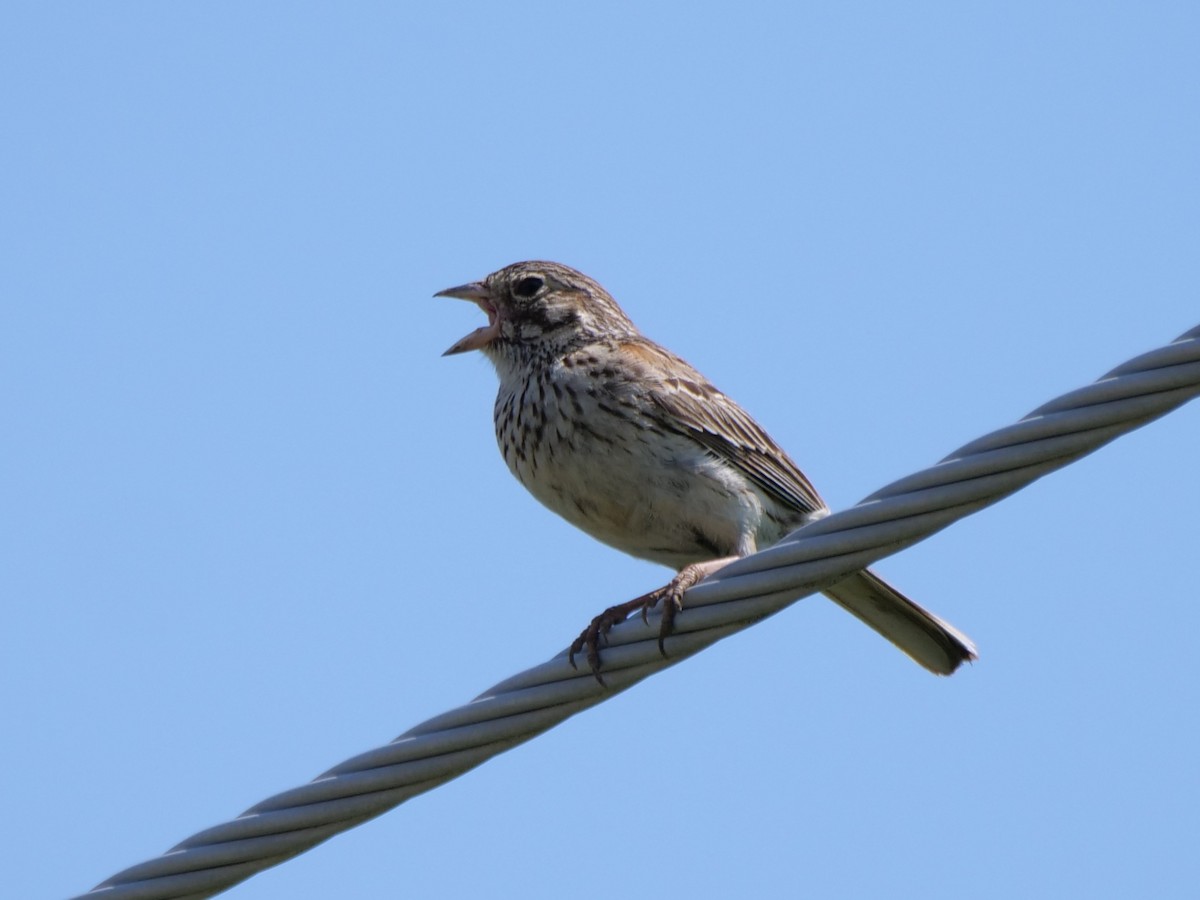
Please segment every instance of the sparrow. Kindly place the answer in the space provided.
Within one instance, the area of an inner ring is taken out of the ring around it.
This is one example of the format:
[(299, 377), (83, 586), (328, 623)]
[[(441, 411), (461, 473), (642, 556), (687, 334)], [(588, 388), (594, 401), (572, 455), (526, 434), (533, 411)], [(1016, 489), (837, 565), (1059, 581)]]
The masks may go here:
[[(602, 684), (600, 644), (611, 627), (632, 613), (663, 605), (658, 645), (662, 653), (687, 589), (732, 561), (766, 547), (830, 511), (807, 477), (756, 421), (687, 362), (641, 334), (611, 295), (596, 281), (565, 264), (527, 260), (504, 267), (481, 280), (442, 290), (435, 295), (472, 301), (487, 315), (487, 322), (452, 345), (444, 356), (479, 350), (493, 364), (500, 380), (493, 415), (498, 446), (510, 471), (538, 501), (591, 536), (630, 555), (669, 566), (678, 572), (667, 585), (598, 614), (571, 645), (569, 659), (584, 649), (593, 674)], [(823, 593), (932, 672), (946, 676), (977, 655), (973, 643), (953, 627), (922, 608), (866, 568), (826, 588)]]

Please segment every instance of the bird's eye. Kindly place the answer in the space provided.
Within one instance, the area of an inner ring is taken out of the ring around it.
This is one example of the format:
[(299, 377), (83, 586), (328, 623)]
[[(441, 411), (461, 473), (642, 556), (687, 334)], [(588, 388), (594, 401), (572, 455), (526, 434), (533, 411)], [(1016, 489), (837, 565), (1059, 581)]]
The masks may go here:
[(522, 278), (514, 285), (513, 290), (514, 294), (518, 297), (529, 299), (533, 297), (544, 285), (544, 279), (537, 276), (527, 276)]

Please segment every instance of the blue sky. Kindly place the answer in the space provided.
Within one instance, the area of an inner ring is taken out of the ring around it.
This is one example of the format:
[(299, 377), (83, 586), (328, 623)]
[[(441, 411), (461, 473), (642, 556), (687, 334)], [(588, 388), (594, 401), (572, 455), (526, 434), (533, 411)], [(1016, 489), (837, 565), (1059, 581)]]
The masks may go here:
[[(469, 305), (430, 296), (523, 257), (559, 259), (600, 279), (645, 331), (698, 366), (787, 446), (836, 509), (1200, 323), (1200, 13), (1193, 4), (987, 4), (691, 5), (441, 4), (420, 12), (382, 3), (9, 4), (0, 15), (0, 230), (1, 591), (8, 639), (0, 659), (7, 811), (6, 896), (71, 895), (556, 653), (598, 609), (661, 584), (670, 573), (597, 544), (542, 509), (508, 475), (492, 439), (493, 374), (483, 358), (438, 355), (482, 319)], [(977, 640), (981, 661), (947, 681), (930, 677), (824, 599), (810, 599), (473, 772), (234, 889), (228, 897), (553, 897), (604, 890), (639, 897), (1186, 897), (1196, 888), (1200, 798), (1195, 576), (1200, 410), (1187, 407), (879, 566), (889, 578)]]

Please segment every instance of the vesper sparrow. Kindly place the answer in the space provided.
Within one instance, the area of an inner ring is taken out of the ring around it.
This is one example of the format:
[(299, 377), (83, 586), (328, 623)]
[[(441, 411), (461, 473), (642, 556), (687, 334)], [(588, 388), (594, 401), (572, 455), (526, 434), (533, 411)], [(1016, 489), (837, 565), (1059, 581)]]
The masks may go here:
[[(474, 301), (487, 315), (489, 323), (456, 342), (445, 355), (480, 349), (493, 363), (501, 380), (493, 414), (499, 447), (511, 472), (540, 502), (592, 536), (631, 555), (668, 565), (679, 572), (667, 586), (599, 614), (571, 647), (571, 656), (585, 648), (593, 671), (599, 679), (599, 643), (605, 632), (632, 612), (664, 602), (659, 643), (668, 635), (686, 589), (736, 558), (755, 552), (829, 511), (811, 483), (790, 458), (750, 416), (687, 363), (642, 335), (613, 299), (596, 281), (562, 264), (534, 261), (513, 264), (475, 282), (441, 291), (438, 295)], [(826, 594), (932, 672), (948, 675), (976, 653), (969, 639), (901, 594), (868, 569), (826, 588)]]

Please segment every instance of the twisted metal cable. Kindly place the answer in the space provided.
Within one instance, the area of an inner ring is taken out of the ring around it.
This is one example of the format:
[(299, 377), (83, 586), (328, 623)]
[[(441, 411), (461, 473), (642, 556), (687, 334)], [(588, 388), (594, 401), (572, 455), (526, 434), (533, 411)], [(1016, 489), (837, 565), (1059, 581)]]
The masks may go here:
[(422, 723), (386, 745), (349, 759), (307, 784), (270, 797), (233, 820), (199, 832), (161, 856), (122, 871), (81, 897), (111, 900), (156, 900), (209, 897), (465, 772), (686, 657), (881, 558), (901, 550), (1200, 395), (1200, 325), (1168, 345), (1127, 362), (1090, 385), (1057, 398), (1016, 423), (965, 445), (936, 465), (895, 482), (852, 507), (805, 526), (772, 547), (731, 564), (687, 593), (685, 610), (666, 644), (669, 659), (659, 655), (655, 617), (646, 625), (638, 616), (613, 628), (603, 658), (606, 689), (586, 670), (569, 666), (565, 650), (552, 659), (504, 681), (467, 704)]

